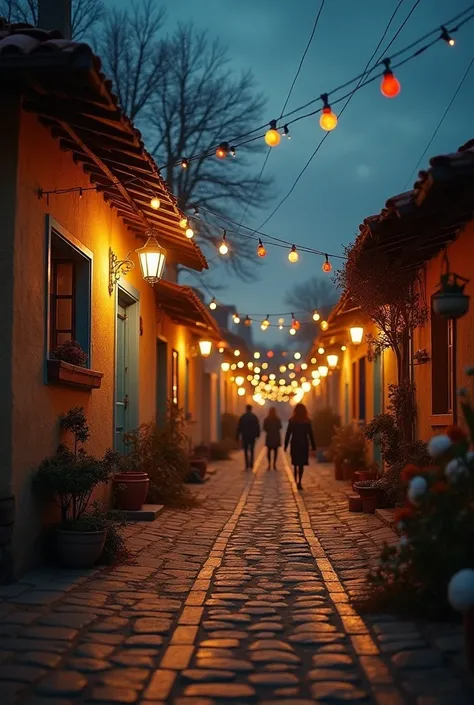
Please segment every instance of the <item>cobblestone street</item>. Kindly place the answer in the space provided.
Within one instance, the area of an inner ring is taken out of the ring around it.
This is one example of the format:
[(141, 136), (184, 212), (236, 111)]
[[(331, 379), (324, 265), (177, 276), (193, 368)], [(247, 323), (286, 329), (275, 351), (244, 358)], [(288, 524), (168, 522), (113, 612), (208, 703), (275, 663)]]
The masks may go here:
[(216, 464), (217, 470), (208, 483), (193, 489), (201, 504), (189, 512), (166, 510), (151, 524), (134, 524), (127, 530), (130, 547), (138, 553), (135, 564), (85, 573), (39, 570), (0, 590), (0, 689), (3, 705), (68, 705), (72, 703), (146, 703), (150, 705), (216, 705), (226, 702), (301, 705), (324, 703), (362, 702), (380, 705), (466, 705), (474, 702), (471, 678), (465, 670), (459, 626), (418, 624), (383, 615), (362, 618), (352, 607), (349, 599), (363, 593), (367, 569), (378, 554), (382, 541), (398, 539), (375, 515), (350, 514), (347, 509), (348, 483), (334, 483), (330, 466), (312, 466), (305, 472), (303, 493), (296, 491), (286, 459), (280, 458), (278, 471), (267, 472), (261, 451), (253, 473), (242, 472), (241, 458)]

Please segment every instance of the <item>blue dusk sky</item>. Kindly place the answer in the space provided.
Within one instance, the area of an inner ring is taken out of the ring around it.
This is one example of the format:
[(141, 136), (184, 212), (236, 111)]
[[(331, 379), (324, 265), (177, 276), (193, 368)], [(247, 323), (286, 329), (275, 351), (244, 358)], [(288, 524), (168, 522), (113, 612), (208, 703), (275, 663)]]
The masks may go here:
[[(358, 92), (300, 181), (292, 195), (264, 228), (265, 232), (304, 245), (336, 253), (353, 240), (364, 217), (379, 212), (389, 197), (404, 190), (406, 183), (414, 184), (413, 170), (473, 56), (474, 21), (460, 29), (453, 49), (441, 42), (396, 72), (403, 88), (399, 96), (391, 101), (381, 96), (378, 81)], [(163, 0), (168, 13), (165, 30), (171, 32), (179, 21), (192, 21), (228, 46), (229, 55), (236, 72), (250, 68), (268, 101), (266, 113), (268, 120), (278, 116), (292, 81), (320, 4), (318, 0)], [(333, 88), (362, 71), (377, 44), (399, 0), (326, 0), (322, 15), (288, 108), (293, 108)], [(219, 295), (226, 302), (235, 303), (242, 315), (249, 311), (270, 313), (287, 310), (284, 293), (295, 284), (315, 275), (323, 277), (321, 258), (303, 253), (297, 266), (288, 263), (286, 250), (270, 248), (253, 284), (243, 283), (214, 267), (211, 279), (225, 287)], [(317, 116), (295, 124), (291, 141), (285, 140), (271, 153), (265, 173), (274, 176), (274, 194), (268, 207), (247, 214), (245, 224), (257, 228), (291, 186), (322, 135)], [(455, 150), (474, 135), (474, 71), (473, 67), (420, 167), (426, 166), (430, 156)], [(421, 0), (390, 50), (389, 55), (470, 6), (470, 0)], [(404, 0), (381, 48), (386, 46), (414, 4), (414, 0)], [(260, 340), (286, 343), (289, 334), (277, 331), (260, 334)], [(259, 174), (265, 154), (257, 154), (251, 168)]]

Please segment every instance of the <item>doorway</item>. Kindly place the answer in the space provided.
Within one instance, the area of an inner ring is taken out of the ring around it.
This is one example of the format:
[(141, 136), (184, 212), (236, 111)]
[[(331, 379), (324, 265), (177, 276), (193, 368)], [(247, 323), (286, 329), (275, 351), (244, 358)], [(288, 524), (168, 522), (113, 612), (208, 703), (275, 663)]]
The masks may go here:
[(167, 342), (161, 339), (157, 339), (157, 380), (156, 401), (157, 405), (156, 412), (156, 420), (159, 427), (165, 426), (166, 420), (168, 397), (168, 346)]
[(139, 388), (138, 373), (139, 325), (139, 306), (138, 299), (128, 292), (119, 287), (117, 296), (116, 333), (116, 364), (115, 387), (115, 434), (114, 445), (116, 451), (125, 454), (127, 449), (124, 439), (126, 434), (136, 429), (138, 425), (138, 392)]

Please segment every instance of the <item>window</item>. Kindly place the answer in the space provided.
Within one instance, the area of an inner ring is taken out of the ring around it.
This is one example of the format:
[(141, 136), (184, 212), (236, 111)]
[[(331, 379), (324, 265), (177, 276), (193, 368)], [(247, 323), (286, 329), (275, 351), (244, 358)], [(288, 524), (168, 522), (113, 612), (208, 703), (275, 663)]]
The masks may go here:
[(366, 420), (366, 357), (359, 358), (359, 414), (358, 416), (359, 420), (364, 421)]
[(171, 380), (172, 387), (171, 394), (172, 403), (177, 406), (179, 402), (179, 353), (173, 349), (172, 352)]
[(352, 364), (352, 419), (356, 420), (357, 414), (357, 363), (354, 361)]
[(49, 297), (48, 316), (47, 347), (48, 355), (59, 345), (71, 340), (76, 340), (90, 357), (91, 295), (92, 254), (78, 242), (55, 225), (51, 225), (49, 232), (49, 273), (48, 290)]
[(454, 356), (454, 321), (435, 314), (432, 309), (431, 314), (431, 332), (432, 410), (432, 415), (449, 414), (453, 413), (453, 388), (454, 382), (453, 378)]
[(184, 404), (185, 418), (188, 418), (190, 413), (189, 402), (189, 393), (190, 381), (189, 377), (190, 373), (190, 365), (189, 360), (187, 357), (185, 360), (185, 395)]

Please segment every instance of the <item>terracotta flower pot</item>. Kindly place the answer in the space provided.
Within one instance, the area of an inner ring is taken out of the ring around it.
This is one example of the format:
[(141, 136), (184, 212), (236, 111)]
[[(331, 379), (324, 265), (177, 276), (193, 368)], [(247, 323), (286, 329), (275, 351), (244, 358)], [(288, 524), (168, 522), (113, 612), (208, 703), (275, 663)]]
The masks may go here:
[(115, 503), (118, 509), (127, 510), (140, 510), (145, 502), (147, 496), (149, 484), (149, 477), (147, 473), (139, 472), (130, 472), (128, 473), (117, 473), (113, 479), (113, 484), (115, 496)]
[(106, 529), (99, 531), (87, 531), (85, 532), (56, 529), (56, 550), (57, 556), (62, 565), (69, 568), (89, 568), (93, 566), (100, 557), (104, 548), (107, 533)]
[(370, 487), (362, 486), (358, 483), (354, 483), (354, 488), (359, 494), (362, 500), (363, 513), (375, 513), (375, 511), (378, 507), (380, 503), (381, 499), (381, 492), (378, 487), (368, 486)]

